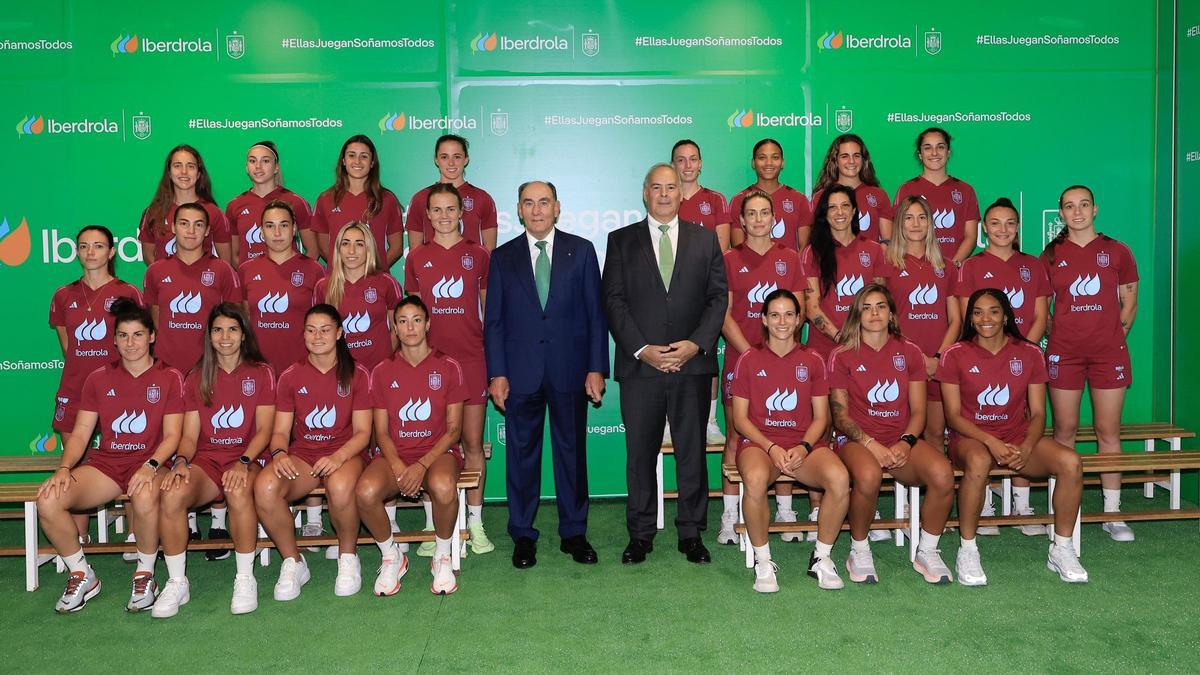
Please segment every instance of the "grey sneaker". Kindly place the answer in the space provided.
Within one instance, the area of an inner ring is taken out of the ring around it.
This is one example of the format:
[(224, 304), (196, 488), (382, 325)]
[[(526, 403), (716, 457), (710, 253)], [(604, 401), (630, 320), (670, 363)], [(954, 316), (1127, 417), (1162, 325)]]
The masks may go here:
[(72, 613), (81, 610), (87, 601), (98, 595), (101, 589), (101, 584), (94, 570), (89, 565), (87, 570), (82, 572), (74, 572), (69, 575), (62, 595), (55, 605), (55, 611), (59, 613)]

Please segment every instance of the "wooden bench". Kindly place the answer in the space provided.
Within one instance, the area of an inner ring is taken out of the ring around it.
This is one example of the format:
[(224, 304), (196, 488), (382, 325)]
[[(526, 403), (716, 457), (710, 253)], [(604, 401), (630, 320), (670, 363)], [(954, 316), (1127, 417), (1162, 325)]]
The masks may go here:
[[(24, 546), (0, 548), (0, 555), (21, 555), (25, 558), (26, 590), (32, 592), (38, 588), (40, 566), (57, 558), (52, 546), (40, 546), (36, 499), (41, 482), (0, 484), (0, 503), (23, 503), (24, 527)], [(465, 493), (467, 489), (478, 487), (480, 476), (479, 471), (462, 471), (457, 485), (459, 508), (458, 521), (452, 539), (452, 562), (454, 570), (459, 570), (461, 558), (465, 554), (462, 543), (470, 538), (466, 525)], [(97, 543), (83, 546), (86, 553), (130, 552), (136, 549), (135, 544), (126, 542), (112, 543), (103, 540)], [(410, 531), (393, 534), (395, 541), (402, 543), (433, 541), (434, 532)], [(189, 542), (188, 550), (229, 549), (233, 547), (232, 540), (226, 539)], [(300, 547), (335, 545), (338, 539), (330, 534), (314, 537), (296, 537)], [(257, 547), (265, 552), (275, 546), (268, 538), (259, 537)], [(374, 542), (370, 536), (359, 536), (359, 544), (368, 544)], [(324, 495), (324, 488), (319, 488), (311, 494)], [(127, 495), (120, 495), (115, 502), (127, 501)]]

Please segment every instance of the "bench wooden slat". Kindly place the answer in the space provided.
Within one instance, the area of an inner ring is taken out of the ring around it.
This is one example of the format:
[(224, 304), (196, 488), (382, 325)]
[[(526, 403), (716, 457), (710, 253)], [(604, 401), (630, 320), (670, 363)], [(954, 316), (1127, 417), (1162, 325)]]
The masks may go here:
[(6, 456), (0, 457), (0, 473), (12, 473), (52, 471), (58, 467), (61, 460), (61, 454), (44, 454), (17, 456)]

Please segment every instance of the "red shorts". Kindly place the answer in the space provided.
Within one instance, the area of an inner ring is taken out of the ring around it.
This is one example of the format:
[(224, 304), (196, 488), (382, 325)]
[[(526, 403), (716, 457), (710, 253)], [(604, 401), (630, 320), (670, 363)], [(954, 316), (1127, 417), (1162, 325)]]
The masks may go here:
[(223, 473), (238, 463), (238, 455), (234, 455), (231, 459), (226, 459), (219, 453), (199, 451), (191, 462), (191, 468), (203, 471), (218, 488), (219, 494), (217, 501), (223, 500), (225, 496), (223, 486)]
[(724, 406), (732, 406), (732, 384), (734, 367), (736, 366), (737, 356), (732, 359), (726, 359), (722, 373), (721, 399)]
[[(425, 456), (432, 447), (398, 450), (398, 458), (408, 466)], [(459, 471), (463, 470), (465, 466), (465, 456), (460, 445), (455, 444), (449, 447), (447, 451), (456, 461)], [(382, 453), (378, 452), (372, 457), (371, 461), (382, 458)]]
[[(849, 440), (846, 436), (835, 432), (834, 435), (832, 447), (835, 453), (841, 453)], [(874, 439), (880, 443), (889, 447), (899, 441), (899, 437), (891, 438), (877, 437)]]
[(1047, 351), (1047, 366), (1050, 388), (1068, 390), (1083, 390), (1085, 382), (1093, 389), (1110, 389), (1127, 388), (1132, 382), (1132, 372), (1129, 352), (1126, 344), (1121, 344), (1117, 349), (1107, 349), (1095, 354), (1063, 353)]
[(930, 378), (927, 382), (927, 402), (933, 402), (942, 403), (942, 396), (939, 381)]
[(76, 418), (78, 412), (79, 396), (71, 393), (60, 390), (56, 393), (54, 415), (52, 425), (53, 430), (63, 434), (69, 434), (73, 431)]
[(95, 449), (90, 449), (82, 464), (93, 467), (115, 482), (123, 492), (127, 492), (130, 479), (135, 472), (144, 465), (146, 461), (152, 457), (152, 452), (129, 454), (106, 453)]
[(487, 371), (485, 362), (481, 360), (459, 362), (463, 370), (464, 385), (469, 396), (464, 405), (485, 405), (488, 399), (487, 393), (488, 385)]
[[(739, 436), (735, 451), (735, 457), (741, 453), (746, 448), (753, 446), (753, 444), (749, 439)], [(825, 444), (819, 443), (813, 447), (813, 451), (814, 451), (827, 447)], [(786, 445), (776, 442), (775, 445), (780, 446)], [(760, 448), (765, 452), (766, 452), (766, 448)]]

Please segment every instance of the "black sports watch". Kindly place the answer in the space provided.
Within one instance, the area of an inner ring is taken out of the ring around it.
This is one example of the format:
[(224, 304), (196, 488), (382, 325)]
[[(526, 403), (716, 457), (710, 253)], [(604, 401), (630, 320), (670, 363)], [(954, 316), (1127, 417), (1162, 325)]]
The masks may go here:
[(918, 439), (915, 435), (911, 434), (904, 434), (899, 439), (909, 444), (910, 448), (914, 447)]
[(244, 455), (239, 456), (238, 460), (242, 465), (247, 467), (251, 464), (252, 460)]
[(157, 471), (160, 466), (159, 462), (153, 458), (149, 458), (144, 464), (152, 469), (152, 470)]
[(811, 453), (813, 449), (810, 443), (803, 440), (799, 442), (799, 445), (805, 448), (806, 452)]

